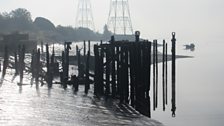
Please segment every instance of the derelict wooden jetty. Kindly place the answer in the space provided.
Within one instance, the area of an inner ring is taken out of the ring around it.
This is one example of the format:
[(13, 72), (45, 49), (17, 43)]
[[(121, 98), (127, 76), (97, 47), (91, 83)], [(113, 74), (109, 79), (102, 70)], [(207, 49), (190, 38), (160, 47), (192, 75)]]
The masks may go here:
[[(158, 88), (160, 83), (158, 83), (158, 47), (157, 40), (152, 41), (154, 42), (140, 40), (140, 32), (136, 32), (136, 39), (134, 42), (126, 41), (116, 41), (113, 35), (108, 43), (102, 43), (94, 46), (94, 64), (95, 66), (94, 73), (91, 73), (89, 68), (90, 64), (90, 41), (88, 41), (88, 52), (86, 49), (86, 44), (84, 40), (83, 56), (80, 55), (81, 50), (77, 45), (76, 50), (76, 54), (78, 61), (78, 75), (72, 75), (70, 78), (69, 71), (69, 52), (71, 48), (71, 42), (65, 42), (64, 47), (64, 51), (62, 52), (61, 61), (60, 83), (65, 90), (69, 84), (73, 86), (74, 91), (78, 91), (79, 84), (82, 83), (85, 85), (85, 93), (87, 94), (90, 88), (90, 84), (94, 83), (94, 94), (98, 97), (105, 97), (107, 100), (111, 98), (118, 99), (121, 104), (129, 104), (139, 112), (144, 115), (151, 117), (151, 107), (154, 111), (158, 106)], [(53, 85), (54, 73), (59, 70), (59, 65), (58, 60), (56, 63), (54, 48), (51, 55), (49, 51), (49, 45), (46, 43), (46, 54), (40, 54), (43, 53), (43, 49), (33, 50), (30, 64), (26, 65), (24, 61), (25, 59), (25, 47), (20, 48), (15, 53), (15, 61), (14, 65), (15, 71), (15, 75), (20, 75), (20, 81), (19, 86), (23, 86), (23, 71), (27, 68), (32, 75), (31, 84), (32, 85), (34, 79), (37, 87), (40, 80), (43, 86), (43, 80), (47, 83), (48, 88), (51, 89)], [(162, 57), (162, 105), (164, 112), (168, 101), (168, 90), (169, 88), (167, 84), (167, 44), (164, 39), (162, 46), (163, 46)], [(176, 42), (175, 33), (172, 33), (172, 75), (171, 92), (172, 116), (175, 116), (176, 104), (175, 63), (176, 57), (175, 44)], [(6, 46), (3, 67), (2, 79), (4, 78), (9, 62), (8, 50)], [(153, 96), (150, 96), (150, 91), (152, 91)], [(46, 70), (42, 69), (45, 65)], [(91, 81), (90, 77), (94, 77)]]

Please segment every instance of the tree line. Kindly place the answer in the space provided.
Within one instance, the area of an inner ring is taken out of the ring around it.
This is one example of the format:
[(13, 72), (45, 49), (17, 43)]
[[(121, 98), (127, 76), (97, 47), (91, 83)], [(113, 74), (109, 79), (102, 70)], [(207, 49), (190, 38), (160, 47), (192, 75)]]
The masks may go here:
[(13, 10), (10, 13), (6, 12), (0, 13), (0, 34), (11, 33), (16, 31), (17, 32), (22, 32), (29, 33), (29, 35), (41, 41), (49, 41), (47, 42), (55, 41), (59, 42), (70, 41), (75, 41), (90, 40), (95, 41), (104, 40), (108, 40), (112, 34), (108, 29), (106, 25), (104, 27), (104, 32), (102, 33), (95, 32), (87, 28), (74, 28), (70, 26), (60, 26), (62, 25), (55, 26), (51, 21), (47, 19), (42, 17), (38, 17), (34, 20), (32, 20), (32, 18), (31, 13), (27, 10), (23, 8), (20, 8)]

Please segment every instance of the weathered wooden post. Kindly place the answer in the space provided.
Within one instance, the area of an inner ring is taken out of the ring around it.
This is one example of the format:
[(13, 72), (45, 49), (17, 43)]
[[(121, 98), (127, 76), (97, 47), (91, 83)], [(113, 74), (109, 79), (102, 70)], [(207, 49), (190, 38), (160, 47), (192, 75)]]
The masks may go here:
[(149, 68), (149, 72), (148, 70), (149, 74), (148, 75), (149, 79), (148, 82), (149, 80), (148, 85), (147, 98), (148, 99), (147, 102), (148, 100), (149, 114), (150, 119), (151, 117), (151, 102), (149, 93), (151, 84), (151, 47), (152, 43), (150, 41), (149, 43), (148, 52), (149, 60), (148, 58), (149, 64), (148, 62)]
[(80, 51), (78, 46), (76, 44), (76, 54), (77, 58), (78, 70), (78, 77), (82, 76), (79, 74), (81, 73), (80, 70), (81, 72), (80, 67), (81, 63), (80, 58)]
[(98, 96), (99, 94), (99, 49), (98, 45), (94, 45), (94, 52), (95, 60), (94, 75), (94, 95)]
[(114, 36), (112, 36), (111, 39), (111, 43), (112, 45), (111, 50), (112, 64), (112, 68), (110, 69), (112, 69), (111, 73), (112, 85), (112, 97), (115, 98), (116, 94), (116, 72), (115, 74), (116, 70), (115, 65), (115, 59), (116, 61), (115, 56), (115, 46), (114, 42), (115, 42)]
[(104, 58), (104, 51), (102, 46), (101, 46), (100, 50), (100, 54), (99, 61), (100, 59), (99, 64), (99, 72), (100, 70), (99, 77), (100, 79), (99, 80), (100, 88), (99, 88), (101, 96), (102, 95), (104, 95), (105, 94), (104, 89), (104, 68), (103, 64)]
[(47, 73), (49, 73), (49, 62), (50, 64), (49, 57), (49, 46), (50, 45), (46, 44), (46, 61)]
[(91, 47), (90, 40), (88, 40), (88, 52), (89, 50), (91, 54)]
[[(18, 75), (19, 74), (18, 67), (18, 62), (17, 51), (14, 52), (15, 62), (15, 75)], [(32, 69), (32, 68), (31, 67), (31, 69)]]
[(156, 109), (158, 106), (158, 45), (157, 40), (155, 41), (156, 45), (155, 43), (155, 48), (156, 52), (155, 50), (156, 56), (156, 60), (155, 58), (156, 61), (156, 65), (155, 63), (156, 67)]
[(65, 76), (64, 78), (65, 73), (64, 75), (65, 69), (65, 55), (63, 50), (62, 52), (61, 56), (62, 54), (62, 60), (61, 58), (62, 64), (62, 70), (60, 74), (61, 85), (64, 87), (65, 83), (65, 78), (64, 80)]
[(110, 48), (108, 45), (106, 48), (106, 90), (105, 95), (106, 93), (106, 97), (107, 99), (110, 93), (110, 64), (109, 60), (110, 56)]
[[(35, 63), (35, 59), (36, 51), (37, 50), (33, 49), (31, 59), (31, 64), (30, 65), (32, 77), (31, 80), (31, 87), (33, 84), (33, 80), (35, 76), (35, 65), (34, 67)], [(16, 54), (15, 57), (16, 58), (17, 58)], [(15, 63), (16, 65), (16, 62)]]
[(35, 70), (36, 68), (35, 72), (36, 70), (35, 77), (36, 87), (40, 86), (39, 85), (39, 78), (40, 74), (39, 76), (41, 68), (40, 55), (40, 49), (38, 49), (36, 55), (36, 57)]
[(53, 46), (51, 58), (51, 64), (54, 65), (55, 55), (54, 43)]
[(50, 45), (46, 44), (46, 63), (47, 71), (46, 75), (47, 73), (46, 79), (47, 77), (46, 81), (47, 79), (48, 88), (52, 88), (52, 85), (50, 81), (51, 81), (50, 78), (50, 63), (49, 58), (50, 60), (49, 50), (49, 46)]
[(119, 83), (120, 87), (119, 91), (120, 97), (120, 103), (123, 103), (124, 101), (125, 90), (125, 86), (123, 85), (125, 85), (125, 81), (124, 77), (123, 77), (125, 73), (124, 70), (124, 60), (125, 56), (124, 51), (124, 45), (121, 46), (120, 54), (121, 52), (120, 59), (120, 64), (119, 71), (119, 75), (120, 85)]
[(121, 70), (121, 60), (122, 62), (121, 57), (122, 53), (121, 48), (119, 45), (116, 47), (116, 53), (117, 57), (116, 55), (117, 64), (117, 68), (116, 66), (117, 70), (117, 95), (118, 93), (121, 98), (120, 93), (121, 95), (120, 91), (121, 93), (121, 87), (122, 89), (121, 84), (122, 86), (121, 82), (122, 84), (121, 79), (122, 78), (121, 75), (122, 75)]
[(135, 80), (136, 78), (135, 83), (135, 92), (136, 90), (135, 95), (136, 99), (135, 106), (136, 110), (139, 111), (141, 110), (141, 105), (140, 103), (141, 99), (140, 92), (141, 94), (140, 89), (139, 87), (141, 86), (140, 73), (141, 72), (140, 67), (141, 53), (140, 51), (141, 49), (139, 44), (136, 44), (135, 51), (134, 56), (135, 54), (135, 66), (134, 66), (136, 74), (135, 75)]
[(128, 74), (129, 76), (128, 62), (129, 58), (128, 57), (128, 48), (125, 44), (124, 49), (124, 65), (123, 63), (124, 67), (123, 65), (124, 69), (123, 67), (124, 71), (124, 95), (125, 103), (127, 103), (128, 105), (129, 101), (129, 78)]
[(24, 63), (25, 55), (25, 46), (23, 45), (21, 50), (20, 53), (20, 59), (19, 57), (20, 63), (20, 85), (22, 85), (23, 81), (23, 71), (25, 67), (25, 61)]
[(5, 46), (4, 55), (3, 67), (2, 78), (6, 77), (5, 76), (7, 67), (8, 67), (9, 60), (8, 57), (9, 59), (8, 49), (7, 45)]
[(136, 37), (135, 41), (138, 42), (139, 42), (140, 38), (140, 33), (141, 32), (137, 31), (135, 33), (135, 39)]
[(166, 77), (165, 82), (166, 92), (165, 90), (166, 94), (165, 93), (166, 96), (166, 100), (165, 98), (166, 102), (166, 106), (168, 103), (168, 86), (167, 88), (168, 82), (168, 63), (167, 65), (168, 60), (167, 55), (168, 57), (168, 50), (167, 52), (168, 47), (166, 42), (166, 44), (165, 47), (166, 45), (165, 50), (166, 50), (165, 53), (166, 53), (165, 56), (166, 57), (165, 60), (165, 79)]
[(135, 107), (136, 98), (135, 95), (135, 84), (136, 84), (135, 80), (136, 76), (135, 73), (136, 75), (135, 66), (136, 68), (135, 61), (136, 61), (135, 56), (135, 45), (133, 42), (129, 48), (130, 52), (130, 82), (131, 80), (130, 85), (131, 86), (130, 89), (131, 93), (130, 91), (131, 105), (133, 107)]
[(83, 45), (83, 49), (84, 47), (83, 52), (84, 59), (83, 62), (85, 60), (86, 52), (86, 41), (84, 39)]
[(162, 63), (162, 88), (163, 102), (163, 111), (165, 111), (165, 87), (166, 89), (165, 84), (165, 40), (163, 40), (163, 55), (162, 60), (163, 58)]
[(69, 50), (71, 50), (71, 46), (69, 46), (73, 43), (69, 42), (65, 42), (65, 47), (66, 45), (65, 52), (65, 72), (66, 82), (68, 80), (69, 76)]
[(63, 83), (63, 88), (66, 89), (67, 88), (67, 84), (69, 76), (69, 50), (71, 50), (71, 46), (69, 46), (73, 43), (69, 42), (65, 42), (64, 45), (64, 51), (62, 53), (62, 60), (63, 72), (63, 76), (62, 74), (63, 78), (63, 82), (62, 85)]
[(88, 91), (90, 88), (89, 73), (89, 65), (90, 61), (89, 63), (90, 56), (90, 52), (89, 50), (87, 54), (86, 66), (86, 70), (85, 74), (86, 72), (85, 81), (85, 93), (88, 94)]
[(176, 56), (176, 43), (175, 32), (173, 32), (172, 35), (172, 41), (171, 39), (172, 43), (172, 101), (171, 99), (172, 103), (172, 109), (171, 107), (172, 115), (174, 117), (175, 117), (176, 105), (176, 95), (175, 97), (176, 93), (175, 90), (176, 86), (175, 82), (176, 83), (175, 77), (176, 73), (175, 69), (176, 65), (175, 67), (176, 63), (175, 64)]
[(155, 110), (156, 106), (156, 76), (155, 72), (156, 74), (155, 70), (156, 72), (156, 66), (155, 68), (156, 64), (155, 66), (156, 62), (155, 59), (156, 61), (156, 48), (155, 50), (156, 46), (156, 40), (153, 40), (153, 110)]

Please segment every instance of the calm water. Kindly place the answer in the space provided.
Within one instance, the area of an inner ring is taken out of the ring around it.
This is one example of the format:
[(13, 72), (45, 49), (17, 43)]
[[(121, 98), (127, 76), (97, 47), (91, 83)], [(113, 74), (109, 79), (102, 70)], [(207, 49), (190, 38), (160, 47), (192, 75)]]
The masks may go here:
[[(83, 90), (81, 87), (81, 93), (74, 95), (71, 89), (65, 91), (58, 86), (55, 86), (53, 90), (49, 92), (46, 87), (40, 87), (40, 90), (36, 90), (35, 86), (31, 88), (30, 86), (24, 86), (21, 90), (16, 84), (10, 82), (12, 75), (9, 74), (15, 72), (8, 70), (9, 75), (7, 75), (4, 83), (0, 89), (0, 124), (7, 125), (84, 125), (98, 125), (102, 124), (107, 125), (143, 124), (147, 125), (160, 124), (158, 123), (144, 118), (139, 119), (131, 118), (123, 113), (118, 112), (117, 114), (112, 112), (114, 108), (107, 108), (103, 105), (99, 103), (93, 103), (91, 96), (84, 96)], [(162, 99), (159, 100), (159, 107), (157, 111), (152, 113), (152, 118), (157, 120), (168, 126), (223, 126), (224, 122), (224, 101), (223, 97), (224, 93), (224, 84), (223, 86), (224, 78), (224, 58), (222, 58), (224, 44), (220, 43), (211, 43), (207, 44), (196, 44), (196, 50), (192, 52), (183, 49), (183, 45), (178, 45), (177, 53), (181, 55), (187, 55), (194, 56), (194, 58), (182, 59), (178, 59), (177, 62), (177, 114), (175, 118), (171, 117), (170, 99), (166, 112), (162, 112)], [(29, 76), (26, 75), (25, 79), (25, 83), (29, 83)], [(161, 87), (161, 79), (160, 77), (159, 82)], [(76, 53), (73, 50), (71, 54)], [(18, 81), (18, 77), (14, 81)], [(170, 61), (168, 66), (171, 66)], [(162, 94), (161, 89), (159, 94)], [(76, 47), (74, 44), (72, 48)], [(56, 50), (60, 53), (60, 50)], [(93, 113), (88, 115), (87, 113)]]
[(224, 84), (224, 60), (223, 56), (224, 52), (224, 44), (222, 43), (205, 42), (204, 44), (196, 44), (196, 50), (193, 52), (182, 50), (183, 46), (179, 45), (177, 53), (181, 54), (194, 56), (194, 58), (186, 59), (178, 59), (177, 62), (177, 108), (177, 116), (174, 118), (171, 117), (171, 108), (172, 107), (168, 106), (166, 112), (162, 112), (162, 107), (161, 103), (157, 112), (153, 112), (153, 118), (159, 120), (164, 124), (168, 126), (224, 126)]

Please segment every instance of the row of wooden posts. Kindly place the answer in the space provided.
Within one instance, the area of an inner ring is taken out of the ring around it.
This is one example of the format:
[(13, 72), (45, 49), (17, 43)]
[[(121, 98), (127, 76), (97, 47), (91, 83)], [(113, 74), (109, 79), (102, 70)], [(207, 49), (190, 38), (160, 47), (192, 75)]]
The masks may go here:
[[(78, 86), (82, 79), (85, 86), (85, 93), (87, 93), (90, 88), (90, 77), (94, 77), (93, 84), (94, 82), (94, 94), (97, 96), (105, 96), (107, 100), (110, 97), (119, 99), (120, 103), (129, 104), (138, 111), (144, 115), (151, 117), (151, 99), (150, 95), (151, 79), (151, 73), (153, 73), (153, 90), (153, 111), (158, 107), (158, 47), (157, 39), (152, 42), (146, 41), (140, 41), (140, 33), (136, 32), (136, 42), (120, 41), (116, 41), (112, 35), (110, 43), (104, 44), (94, 45), (94, 60), (95, 67), (94, 74), (90, 74), (90, 50), (91, 52), (90, 41), (88, 41), (88, 50), (86, 55), (86, 43), (84, 40), (83, 56), (81, 56), (81, 50), (77, 45), (76, 50), (76, 54), (78, 61), (78, 75), (73, 75), (69, 81), (69, 50), (71, 50), (71, 42), (65, 42), (64, 47), (64, 51), (62, 52), (61, 61), (62, 71), (60, 72), (61, 84), (66, 89), (68, 84), (72, 84), (77, 92), (78, 90)], [(32, 53), (31, 65), (28, 68), (32, 75), (31, 84), (35, 81), (37, 86), (41, 77), (41, 82), (46, 81), (49, 88), (52, 88), (55, 68), (55, 64), (58, 64), (55, 57), (54, 46), (50, 56), (49, 45), (46, 43), (46, 52), (45, 56), (40, 54), (43, 53), (43, 44), (41, 44), (41, 49), (35, 50)], [(163, 46), (162, 61), (162, 94), (163, 108), (164, 112), (168, 102), (167, 67), (167, 44), (164, 39), (162, 46)], [(175, 37), (175, 33), (172, 33), (172, 75), (171, 92), (172, 116), (175, 116), (176, 107), (175, 78), (175, 52), (176, 41)], [(23, 72), (26, 68), (25, 59), (25, 46), (21, 46), (15, 53), (15, 74), (20, 76), (20, 85), (23, 85)], [(9, 61), (9, 54), (6, 46), (5, 51), (3, 66), (2, 78), (4, 78)], [(43, 70), (43, 64), (41, 59), (45, 59), (46, 63), (46, 71)], [(151, 71), (151, 63), (153, 67)], [(19, 56), (19, 62), (17, 57), (17, 56)]]
[[(139, 41), (139, 33), (136, 33), (136, 42), (120, 41), (115, 41), (113, 36), (109, 44), (94, 45), (95, 65), (94, 92), (95, 95), (100, 96), (104, 95), (107, 98), (111, 97), (114, 98), (119, 98), (121, 103), (129, 104), (141, 113), (151, 118), (151, 98), (149, 94), (150, 93), (151, 79), (151, 63), (153, 67), (153, 111), (158, 107), (158, 60), (157, 39), (152, 42), (146, 41)], [(162, 84), (163, 108), (164, 112), (167, 104), (168, 91), (167, 80), (167, 44), (164, 39), (163, 43), (162, 68)], [(176, 108), (175, 103), (175, 40), (175, 33), (172, 33), (172, 101), (172, 116), (175, 116), (175, 112)], [(152, 45), (153, 49), (150, 49)], [(153, 53), (151, 56), (151, 51)]]
[[(61, 61), (61, 71), (59, 74), (60, 78), (60, 82), (57, 82), (62, 85), (64, 89), (66, 89), (68, 84), (73, 85), (74, 85), (76, 91), (78, 91), (78, 86), (79, 82), (81, 82), (85, 84), (85, 93), (87, 94), (90, 87), (90, 76), (94, 76), (89, 72), (90, 52), (90, 41), (88, 41), (88, 50), (86, 55), (86, 43), (84, 40), (83, 56), (81, 56), (81, 50), (77, 45), (76, 50), (76, 54), (78, 58), (78, 76), (74, 75), (70, 77), (69, 76), (69, 52), (71, 49), (71, 42), (65, 42), (64, 45), (64, 51), (62, 51), (61, 60), (60, 58), (57, 62), (55, 56), (55, 50), (53, 45), (52, 53), (50, 54), (49, 50), (49, 46), (50, 45), (46, 44), (46, 53), (42, 52), (44, 47), (42, 42), (41, 45), (41, 49), (34, 49), (32, 53), (31, 59), (31, 63), (25, 64), (25, 55), (26, 49), (24, 45), (18, 47), (18, 48), (14, 53), (14, 63), (13, 61), (9, 61), (9, 56), (11, 52), (9, 51), (7, 46), (5, 46), (3, 60), (4, 58), (3, 65), (2, 80), (3, 82), (6, 72), (6, 70), (10, 63), (12, 64), (13, 68), (15, 68), (15, 72), (14, 79), (18, 74), (20, 77), (20, 82), (17, 84), (21, 86), (25, 84), (23, 84), (23, 79), (24, 71), (30, 72), (32, 76), (31, 80), (31, 84), (32, 86), (34, 81), (35, 82), (37, 87), (40, 81), (42, 86), (44, 80), (47, 84), (48, 88), (51, 89), (53, 84), (53, 79), (55, 75), (59, 69), (59, 65), (58, 61)], [(45, 64), (46, 70), (43, 69), (43, 68)], [(81, 81), (77, 80), (80, 79)]]

